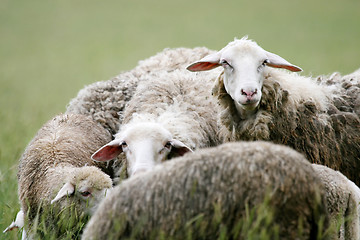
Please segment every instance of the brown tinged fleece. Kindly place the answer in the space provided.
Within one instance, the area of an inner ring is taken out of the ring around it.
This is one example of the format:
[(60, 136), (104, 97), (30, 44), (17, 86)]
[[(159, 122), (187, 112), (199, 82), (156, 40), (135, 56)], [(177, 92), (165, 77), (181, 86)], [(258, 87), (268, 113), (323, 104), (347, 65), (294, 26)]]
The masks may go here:
[(85, 228), (81, 239), (187, 239), (190, 230), (192, 239), (218, 239), (225, 229), (228, 238), (241, 238), (241, 228), (236, 228), (242, 219), (249, 217), (246, 212), (262, 204), (268, 199), (268, 209), (273, 209), (273, 217), (268, 224), (270, 229), (278, 229), (279, 239), (314, 239), (318, 236), (328, 239), (323, 233), (327, 227), (328, 217), (322, 184), (309, 163), (301, 154), (287, 147), (266, 142), (239, 142), (223, 144), (217, 147), (200, 150), (157, 166), (153, 170), (133, 177), (124, 181), (119, 185), (106, 197), (90, 220)]
[[(220, 124), (220, 134), (223, 141), (258, 140), (264, 140), (289, 146), (304, 154), (310, 162), (322, 164), (341, 172), (359, 186), (360, 182), (360, 120), (355, 108), (351, 108), (352, 104), (343, 97), (347, 92), (338, 85), (325, 86), (326, 79), (322, 77), (323, 84), (308, 86), (307, 98), (294, 104), (293, 95), (289, 93), (287, 87), (291, 80), (295, 86), (303, 79), (293, 74), (286, 77), (286, 73), (279, 70), (269, 69), (264, 79), (262, 90), (262, 96), (259, 107), (253, 115), (246, 119), (242, 119), (235, 107), (234, 101), (225, 89), (223, 81), (223, 74), (220, 75), (213, 89), (213, 95), (218, 98), (221, 109), (219, 118)], [(319, 88), (327, 89), (320, 93), (328, 95), (327, 110), (320, 106), (312, 96), (319, 94)], [(352, 85), (352, 99), (360, 95), (359, 83)], [(342, 108), (347, 107), (347, 112)], [(317, 89), (312, 90), (315, 86)]]

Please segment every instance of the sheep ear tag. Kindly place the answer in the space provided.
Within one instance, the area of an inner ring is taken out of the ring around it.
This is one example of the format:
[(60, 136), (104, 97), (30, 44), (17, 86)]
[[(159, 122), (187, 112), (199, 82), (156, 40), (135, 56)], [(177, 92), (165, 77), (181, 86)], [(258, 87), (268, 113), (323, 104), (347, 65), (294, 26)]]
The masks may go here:
[(105, 145), (95, 152), (91, 157), (93, 160), (98, 161), (108, 161), (116, 158), (119, 154), (123, 152), (122, 147), (120, 144), (120, 141), (115, 139), (111, 142)]
[(266, 65), (270, 67), (277, 68), (281, 68), (286, 69), (293, 72), (298, 72), (303, 70), (301, 68), (297, 66), (292, 64), (286, 60), (279, 56), (275, 54), (270, 52), (266, 52), (266, 54), (268, 58), (268, 62)]
[(59, 191), (55, 198), (51, 201), (51, 205), (52, 204), (57, 201), (66, 196), (68, 196), (74, 193), (75, 189), (75, 186), (72, 184), (68, 182), (69, 183), (64, 184), (64, 185)]
[(193, 63), (187, 67), (187, 70), (194, 72), (201, 71), (205, 71), (213, 69), (220, 66), (219, 62), (220, 60), (220, 54), (218, 53), (214, 53), (216, 54), (211, 54), (205, 57), (198, 61)]

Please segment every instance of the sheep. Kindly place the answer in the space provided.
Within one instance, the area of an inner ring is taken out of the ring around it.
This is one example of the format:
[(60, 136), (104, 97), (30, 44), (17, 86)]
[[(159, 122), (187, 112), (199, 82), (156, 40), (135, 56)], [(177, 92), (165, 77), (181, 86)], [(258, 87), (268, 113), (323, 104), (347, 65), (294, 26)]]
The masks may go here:
[[(76, 213), (70, 221), (73, 225), (67, 228), (75, 231), (75, 225), (77, 221), (86, 222), (87, 216), (94, 212), (97, 205), (104, 196), (108, 190), (112, 188), (112, 182), (105, 164), (96, 163), (89, 158), (93, 152), (111, 139), (111, 135), (97, 123), (87, 116), (72, 114), (63, 114), (55, 117), (42, 126), (26, 148), (19, 161), (18, 178), (18, 192), (21, 208), (25, 216), (25, 229), (30, 235), (41, 234), (35, 230), (40, 218), (45, 220), (46, 228), (53, 228), (54, 234), (60, 237), (65, 230), (58, 221), (64, 218), (60, 217)], [(65, 219), (67, 225), (69, 224), (69, 219)]]
[[(360, 122), (359, 115), (353, 110), (343, 111), (339, 103), (344, 102), (347, 107), (352, 105), (341, 98), (347, 93), (345, 89), (347, 85), (319, 83), (314, 79), (274, 68), (283, 68), (294, 72), (302, 70), (276, 54), (264, 50), (254, 42), (245, 37), (241, 39), (236, 39), (217, 53), (211, 54), (187, 67), (191, 71), (206, 71), (222, 65), (223, 70), (213, 87), (213, 94), (218, 100), (221, 109), (219, 114), (220, 130), (221, 139), (225, 142), (243, 140), (264, 140), (287, 145), (304, 154), (311, 163), (319, 163), (340, 171), (359, 186), (360, 182)], [(360, 95), (359, 83), (354, 82), (351, 95), (355, 98)], [(336, 91), (341, 92), (339, 96)]]
[[(139, 61), (138, 65), (133, 69), (129, 71), (121, 73), (110, 80), (96, 82), (85, 87), (78, 92), (77, 96), (70, 101), (66, 108), (66, 113), (73, 114), (80, 114), (89, 116), (100, 124), (114, 136), (123, 122), (123, 112), (127, 103), (132, 97), (139, 81), (146, 80), (151, 72), (161, 70), (170, 72), (181, 68), (185, 69), (187, 65), (194, 61), (200, 56), (205, 56), (216, 51), (202, 47), (192, 48), (177, 48), (171, 49), (167, 48), (153, 56), (147, 59)], [(112, 167), (119, 175), (112, 178), (116, 185), (123, 177), (124, 163), (126, 163), (123, 155), (119, 155), (118, 159), (114, 161)]]
[[(183, 70), (175, 70), (171, 72), (165, 71), (156, 71), (142, 76), (143, 80), (139, 84), (132, 98), (128, 103), (123, 114), (123, 120), (122, 125), (115, 137), (115, 139), (101, 148), (93, 154), (92, 158), (97, 161), (107, 161), (113, 159), (123, 152), (125, 153), (126, 157), (127, 172), (128, 176), (151, 169), (157, 164), (173, 157), (180, 156), (199, 148), (219, 145), (216, 112), (217, 114), (217, 105), (215, 101), (211, 96), (211, 87), (216, 77), (216, 73), (212, 79), (210, 74), (205, 75), (201, 74), (195, 76), (188, 72)], [(207, 81), (199, 81), (198, 79), (210, 79)]]
[(153, 56), (147, 59), (139, 61), (138, 65), (134, 69), (127, 72), (124, 72), (109, 80), (105, 81), (96, 82), (87, 86), (79, 91), (76, 97), (71, 100), (67, 106), (66, 113), (80, 114), (87, 115), (91, 117), (100, 124), (113, 135), (117, 133), (118, 129), (122, 122), (122, 116), (126, 104), (131, 98), (136, 88), (139, 81), (142, 81), (142, 76), (158, 70), (172, 71), (177, 69), (184, 68), (189, 64), (194, 61), (200, 56), (205, 56), (215, 51), (213, 51), (203, 47), (191, 48), (179, 48), (171, 49), (167, 48)]
[(331, 217), (330, 219), (332, 226), (338, 226), (339, 230), (338, 232), (339, 240), (351, 239), (352, 240), (360, 240), (360, 190), (353, 182), (348, 179), (341, 173), (322, 165), (312, 164), (312, 166), (324, 185), (325, 187), (327, 206)]
[[(212, 148), (200, 149), (191, 154), (158, 165), (152, 170), (125, 180), (112, 191), (100, 204), (95, 213), (87, 224), (82, 235), (82, 239), (188, 239), (190, 234), (190, 239), (218, 239), (220, 235), (225, 233), (229, 239), (245, 239), (240, 230), (243, 226), (241, 220), (249, 216), (249, 209), (255, 209), (268, 200), (268, 204), (265, 209), (269, 210), (268, 215), (273, 209), (272, 218), (262, 224), (268, 224), (262, 229), (257, 229), (260, 236), (260, 231), (277, 229), (281, 239), (316, 239), (316, 236), (324, 236), (324, 232), (328, 227), (328, 218), (323, 186), (308, 161), (299, 153), (288, 147), (261, 141), (255, 142), (238, 142), (226, 143)], [(324, 224), (322, 229), (318, 226)]]

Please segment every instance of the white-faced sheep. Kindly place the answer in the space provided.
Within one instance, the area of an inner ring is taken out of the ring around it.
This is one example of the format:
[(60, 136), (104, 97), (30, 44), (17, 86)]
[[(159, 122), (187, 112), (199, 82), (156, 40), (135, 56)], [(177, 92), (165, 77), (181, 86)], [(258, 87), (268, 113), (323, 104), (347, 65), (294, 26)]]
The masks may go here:
[[(59, 220), (65, 221), (65, 225), (75, 232), (73, 228), (82, 226), (80, 221), (86, 221), (87, 217), (105, 195), (107, 190), (112, 188), (111, 177), (100, 169), (107, 170), (106, 165), (97, 163), (91, 160), (91, 154), (111, 139), (111, 135), (102, 127), (87, 116), (79, 115), (59, 115), (42, 126), (25, 150), (20, 160), (18, 175), (18, 192), (21, 208), (25, 215), (25, 229), (33, 234), (41, 234), (41, 231), (33, 231), (42, 220), (55, 236), (60, 237), (66, 230), (61, 227)], [(67, 214), (73, 214), (70, 219), (61, 218)]]
[(336, 171), (325, 166), (316, 164), (312, 164), (315, 171), (321, 180), (325, 187), (325, 194), (327, 202), (328, 211), (330, 215), (330, 223), (338, 229), (338, 240), (360, 240), (360, 189), (351, 181), (338, 171)]
[(129, 176), (142, 171), (150, 169), (156, 164), (175, 156), (180, 156), (187, 152), (200, 148), (218, 145), (216, 109), (217, 107), (216, 101), (211, 97), (211, 87), (216, 76), (216, 73), (211, 80), (210, 75), (203, 76), (201, 79), (208, 79), (208, 81), (198, 81), (199, 77), (183, 70), (175, 70), (171, 72), (163, 71), (157, 71), (142, 76), (143, 80), (139, 82), (138, 87), (132, 98), (129, 102), (123, 114), (124, 118), (120, 129), (114, 140), (97, 151), (92, 157), (96, 161), (105, 161), (113, 159), (120, 153), (124, 152), (127, 160), (127, 170)]
[(136, 67), (130, 71), (122, 73), (110, 80), (97, 82), (91, 84), (80, 90), (75, 98), (71, 100), (67, 107), (66, 113), (80, 114), (87, 115), (91, 117), (98, 122), (113, 135), (117, 132), (122, 122), (122, 117), (126, 103), (130, 100), (134, 93), (138, 83), (144, 79), (141, 77), (154, 71), (162, 70), (170, 72), (177, 69), (185, 68), (187, 65), (196, 60), (201, 56), (205, 56), (215, 51), (202, 47), (191, 49), (187, 48), (165, 49), (161, 52), (147, 59), (140, 61)]
[[(339, 85), (318, 84), (315, 79), (273, 68), (282, 68), (292, 71), (300, 71), (301, 69), (275, 54), (266, 51), (252, 41), (244, 38), (232, 42), (215, 54), (211, 54), (189, 66), (188, 71), (203, 71), (222, 66), (223, 70), (213, 89), (213, 94), (217, 97), (221, 107), (219, 119), (221, 128), (220, 133), (224, 141), (253, 140), (266, 140), (287, 145), (305, 154), (308, 160), (314, 163), (320, 163), (340, 171), (357, 184), (360, 185), (360, 123), (359, 116), (353, 111), (342, 111), (339, 100), (335, 105), (335, 99), (341, 99), (345, 91), (336, 89)], [(358, 97), (360, 93), (359, 85), (353, 89), (352, 96)], [(337, 91), (343, 92), (337, 96)], [(352, 106), (347, 102), (345, 106)]]
[[(103, 200), (85, 228), (81, 239), (186, 239), (191, 235), (190, 239), (218, 239), (226, 233), (227, 239), (246, 239), (246, 232), (240, 231), (247, 227), (246, 220), (254, 227), (254, 222), (261, 221), (260, 227), (254, 231), (260, 232), (265, 231), (272, 236), (279, 234), (280, 239), (316, 239), (317, 235), (321, 236), (323, 232), (327, 227), (327, 220), (326, 204), (322, 184), (309, 163), (302, 155), (288, 147), (260, 141), (261, 142), (240, 142), (228, 143), (212, 148), (198, 150), (193, 153), (156, 166), (153, 170), (125, 180), (119, 185)], [(266, 202), (266, 221), (262, 219), (258, 210), (255, 215), (250, 214), (251, 209), (257, 209)], [(319, 224), (324, 224), (322, 230)]]

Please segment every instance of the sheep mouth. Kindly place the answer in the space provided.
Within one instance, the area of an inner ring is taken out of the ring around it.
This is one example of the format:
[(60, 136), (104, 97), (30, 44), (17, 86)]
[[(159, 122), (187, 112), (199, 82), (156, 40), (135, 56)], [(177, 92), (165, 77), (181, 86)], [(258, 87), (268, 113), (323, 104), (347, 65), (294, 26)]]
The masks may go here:
[(251, 99), (247, 99), (244, 101), (239, 101), (239, 105), (240, 105), (245, 109), (253, 109), (257, 107), (259, 103), (259, 102), (260, 101)]

